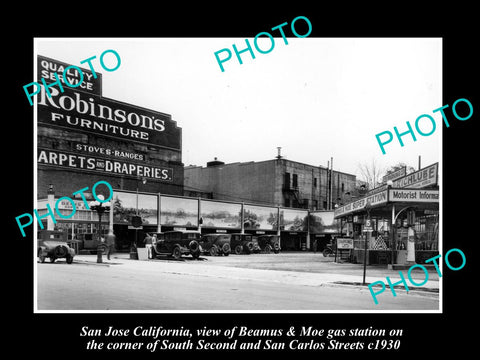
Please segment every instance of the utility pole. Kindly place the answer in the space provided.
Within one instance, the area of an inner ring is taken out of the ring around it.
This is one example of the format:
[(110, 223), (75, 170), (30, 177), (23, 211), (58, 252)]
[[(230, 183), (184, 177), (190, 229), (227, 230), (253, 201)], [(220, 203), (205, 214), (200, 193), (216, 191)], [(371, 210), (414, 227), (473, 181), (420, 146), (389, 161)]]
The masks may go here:
[(333, 196), (333, 157), (331, 157), (331, 161), (330, 164), (331, 168), (330, 173), (330, 189), (329, 210), (333, 209), (332, 208)]

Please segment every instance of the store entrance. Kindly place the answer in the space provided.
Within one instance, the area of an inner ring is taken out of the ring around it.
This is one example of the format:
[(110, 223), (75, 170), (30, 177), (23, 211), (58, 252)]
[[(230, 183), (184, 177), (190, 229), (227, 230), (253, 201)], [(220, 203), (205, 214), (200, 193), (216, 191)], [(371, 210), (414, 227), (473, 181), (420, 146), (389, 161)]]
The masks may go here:
[(281, 246), (281, 251), (297, 251), (306, 250), (306, 233), (300, 232), (291, 233), (293, 232), (281, 232), (280, 236)]

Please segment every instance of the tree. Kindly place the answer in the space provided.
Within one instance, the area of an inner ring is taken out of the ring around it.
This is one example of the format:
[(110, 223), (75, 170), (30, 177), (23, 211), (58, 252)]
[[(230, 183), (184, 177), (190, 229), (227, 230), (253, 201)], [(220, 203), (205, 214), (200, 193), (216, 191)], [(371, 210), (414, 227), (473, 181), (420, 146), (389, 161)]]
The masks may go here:
[(387, 175), (396, 171), (404, 167), (406, 167), (406, 175), (415, 171), (415, 168), (411, 166), (407, 166), (405, 163), (401, 162), (400, 162), (395, 165), (389, 167), (386, 171), (385, 175)]
[(360, 172), (361, 179), (366, 185), (368, 190), (376, 188), (381, 182), (384, 171), (384, 169), (378, 165), (373, 158), (369, 164), (365, 163), (357, 165)]

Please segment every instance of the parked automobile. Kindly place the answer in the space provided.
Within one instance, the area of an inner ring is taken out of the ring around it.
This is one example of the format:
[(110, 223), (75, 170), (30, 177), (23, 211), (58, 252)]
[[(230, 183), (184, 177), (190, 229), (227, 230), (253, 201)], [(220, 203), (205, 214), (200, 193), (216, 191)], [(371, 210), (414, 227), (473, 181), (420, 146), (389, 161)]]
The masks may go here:
[(61, 258), (65, 258), (67, 263), (71, 264), (75, 255), (75, 250), (68, 245), (67, 240), (67, 233), (62, 231), (43, 230), (38, 232), (37, 245), (37, 255), (40, 262), (44, 263), (45, 259), (48, 257), (52, 263), (57, 259)]
[(81, 233), (75, 235), (75, 241), (76, 239), (79, 243), (79, 249), (82, 250), (88, 251), (92, 254), (96, 254), (99, 246), (100, 245), (102, 246), (102, 250), (105, 252), (106, 248), (104, 243), (102, 242), (98, 233)]
[(243, 234), (237, 233), (239, 234), (231, 234), (230, 245), (230, 246), (232, 250), (235, 254), (240, 254), (244, 253), (249, 254), (253, 252), (254, 250), (253, 236), (250, 234)]
[(258, 236), (252, 236), (252, 241), (253, 247), (252, 252), (255, 253), (259, 253), (261, 251), (258, 241)]
[(201, 240), (201, 244), (200, 244), (202, 252), (206, 253), (213, 256), (218, 255), (223, 255), (227, 256), (231, 253), (230, 238), (230, 234), (225, 234), (214, 233), (208, 234), (203, 235)]
[(200, 247), (201, 233), (197, 231), (187, 230), (176, 230), (174, 231), (169, 231), (162, 233), (157, 233), (157, 240), (155, 246), (154, 245), (155, 256), (160, 255), (169, 255), (177, 259), (181, 258), (182, 255), (189, 254), (194, 258), (198, 258), (200, 254)]
[(277, 235), (261, 235), (257, 237), (258, 244), (260, 248), (261, 251), (265, 253), (271, 253), (272, 250), (275, 253), (279, 253), (281, 249), (280, 246), (280, 237)]

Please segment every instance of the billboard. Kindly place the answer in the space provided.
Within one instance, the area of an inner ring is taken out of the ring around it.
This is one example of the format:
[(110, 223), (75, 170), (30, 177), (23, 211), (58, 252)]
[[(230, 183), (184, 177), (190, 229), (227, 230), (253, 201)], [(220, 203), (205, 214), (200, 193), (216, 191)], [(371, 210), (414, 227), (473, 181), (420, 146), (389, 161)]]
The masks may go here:
[(198, 227), (198, 200), (196, 199), (162, 196), (160, 198), (160, 225), (190, 227)]
[(334, 211), (314, 211), (310, 212), (309, 225), (309, 232), (319, 234), (332, 233), (338, 233), (340, 228), (339, 221), (334, 219)]
[(241, 204), (221, 202), (212, 201), (200, 200), (200, 208), (201, 210), (200, 215), (203, 221), (203, 226), (206, 227), (233, 228), (241, 229), (241, 216), (242, 206)]
[(115, 224), (120, 224), (131, 225), (132, 216), (138, 214), (142, 219), (142, 225), (157, 225), (158, 221), (158, 195), (143, 194), (139, 194), (127, 192), (115, 191), (113, 196), (112, 203), (114, 213), (113, 214), (113, 219)]
[(417, 171), (412, 173), (408, 175), (397, 180), (393, 181), (393, 188), (420, 188), (434, 185), (438, 185), (438, 163), (436, 163)]
[(286, 231), (307, 231), (308, 229), (307, 224), (308, 210), (280, 209), (280, 229)]
[(252, 205), (244, 205), (244, 229), (251, 230), (277, 230), (278, 218), (278, 208)]

